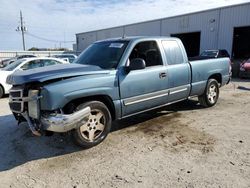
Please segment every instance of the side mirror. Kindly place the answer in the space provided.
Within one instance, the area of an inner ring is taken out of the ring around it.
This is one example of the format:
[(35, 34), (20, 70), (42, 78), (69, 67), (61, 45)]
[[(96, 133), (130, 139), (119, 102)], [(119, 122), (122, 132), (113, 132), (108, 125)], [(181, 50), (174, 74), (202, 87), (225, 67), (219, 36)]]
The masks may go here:
[(146, 65), (145, 61), (143, 60), (145, 59), (139, 58), (134, 58), (136, 59), (132, 59), (130, 62), (128, 67), (127, 67), (129, 71), (134, 70), (136, 70), (145, 69)]

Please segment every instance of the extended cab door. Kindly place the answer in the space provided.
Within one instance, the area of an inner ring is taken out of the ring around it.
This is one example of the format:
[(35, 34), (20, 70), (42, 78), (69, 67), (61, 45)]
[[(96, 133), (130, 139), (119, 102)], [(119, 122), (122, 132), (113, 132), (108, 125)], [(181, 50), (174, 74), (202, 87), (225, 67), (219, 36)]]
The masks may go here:
[(191, 70), (190, 65), (187, 58), (184, 47), (180, 41), (175, 39), (170, 39), (168, 40), (163, 40), (162, 43), (165, 54), (165, 57), (168, 65), (167, 66), (168, 77), (169, 85), (169, 91), (168, 102), (173, 102), (187, 98), (189, 96), (191, 87)]
[(128, 72), (124, 71), (119, 77), (120, 90), (120, 94), (122, 102), (122, 116), (126, 116), (158, 106), (166, 103), (167, 99), (168, 91), (165, 89), (168, 88), (168, 80), (166, 66), (164, 66), (162, 58), (158, 45), (156, 41), (143, 41), (136, 44), (131, 53), (129, 57), (130, 62), (134, 58), (141, 58), (145, 60), (146, 65), (146, 69), (137, 70), (133, 70)]

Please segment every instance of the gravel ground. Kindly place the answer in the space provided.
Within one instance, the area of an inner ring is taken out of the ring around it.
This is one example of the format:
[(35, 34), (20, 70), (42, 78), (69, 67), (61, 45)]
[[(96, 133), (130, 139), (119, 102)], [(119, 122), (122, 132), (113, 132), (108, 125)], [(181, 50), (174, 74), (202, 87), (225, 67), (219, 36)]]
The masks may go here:
[(145, 113), (135, 117), (114, 123), (112, 132), (102, 144), (88, 150), (84, 150), (73, 145), (68, 135), (54, 135), (50, 137), (33, 137), (25, 124), (18, 126), (9, 111), (7, 98), (0, 99), (0, 187), (87, 187), (216, 187), (250, 187), (250, 80), (233, 80), (233, 82), (221, 89), (220, 98), (216, 106), (206, 109), (199, 106), (196, 99), (180, 103), (151, 112)]

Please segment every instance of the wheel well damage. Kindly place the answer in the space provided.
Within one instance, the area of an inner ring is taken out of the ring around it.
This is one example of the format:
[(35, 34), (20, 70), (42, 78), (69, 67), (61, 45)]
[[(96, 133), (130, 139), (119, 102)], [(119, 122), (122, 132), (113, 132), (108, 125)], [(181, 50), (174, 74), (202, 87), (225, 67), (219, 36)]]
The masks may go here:
[(78, 106), (83, 103), (90, 101), (97, 101), (101, 102), (105, 104), (109, 110), (112, 117), (112, 120), (115, 120), (116, 118), (115, 107), (112, 100), (109, 96), (105, 95), (96, 95), (94, 96), (84, 97), (73, 100), (68, 103), (64, 106), (63, 110), (66, 114), (68, 113), (72, 113), (76, 108)]

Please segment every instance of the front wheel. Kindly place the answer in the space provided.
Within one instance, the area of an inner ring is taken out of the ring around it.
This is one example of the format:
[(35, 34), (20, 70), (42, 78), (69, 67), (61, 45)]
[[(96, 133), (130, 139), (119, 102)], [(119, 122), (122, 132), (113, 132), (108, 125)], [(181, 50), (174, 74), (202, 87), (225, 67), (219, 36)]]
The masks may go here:
[(84, 148), (89, 148), (94, 146), (102, 142), (106, 137), (110, 131), (111, 127), (112, 121), (111, 115), (106, 105), (101, 102), (97, 101), (92, 101), (81, 104), (75, 109), (78, 110), (82, 109), (86, 107), (90, 107), (91, 109), (91, 113), (87, 122), (76, 129), (72, 131), (73, 140), (76, 144)]
[(213, 79), (209, 79), (207, 83), (207, 84), (204, 94), (198, 97), (200, 104), (205, 107), (210, 107), (214, 106), (217, 102), (219, 97), (219, 88), (217, 80)]

